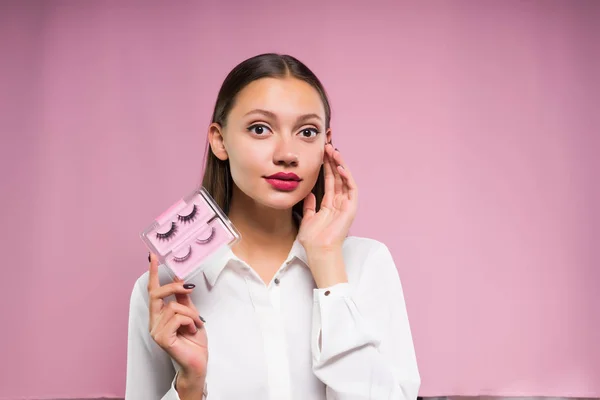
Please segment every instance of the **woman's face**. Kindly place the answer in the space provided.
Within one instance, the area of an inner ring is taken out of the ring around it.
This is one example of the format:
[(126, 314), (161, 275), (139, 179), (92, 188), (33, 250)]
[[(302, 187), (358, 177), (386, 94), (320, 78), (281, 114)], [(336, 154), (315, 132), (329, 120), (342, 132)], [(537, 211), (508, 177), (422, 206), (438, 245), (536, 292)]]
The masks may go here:
[[(330, 131), (325, 132), (325, 110), (319, 93), (309, 83), (293, 78), (262, 78), (251, 83), (238, 93), (234, 106), (231, 110), (225, 128), (211, 127), (210, 138), (213, 153), (222, 160), (229, 159), (230, 169), (234, 183), (244, 194), (263, 206), (278, 209), (288, 209), (306, 197), (315, 184), (323, 159), (325, 143), (330, 140)], [(285, 176), (273, 176), (279, 173), (288, 174)]]

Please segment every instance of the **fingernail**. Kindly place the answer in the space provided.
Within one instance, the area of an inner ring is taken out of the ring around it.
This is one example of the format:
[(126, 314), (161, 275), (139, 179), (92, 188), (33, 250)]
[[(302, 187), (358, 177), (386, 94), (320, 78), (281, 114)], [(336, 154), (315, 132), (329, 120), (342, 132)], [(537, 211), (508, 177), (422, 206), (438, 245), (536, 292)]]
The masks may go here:
[(199, 316), (200, 320), (204, 323), (206, 323), (205, 319), (201, 316)]
[(339, 152), (338, 148), (334, 148), (336, 149), (334, 150)]
[(148, 254), (148, 262), (152, 262), (151, 261), (150, 251)]
[(341, 165), (337, 165), (340, 167), (343, 169), (345, 168)]
[(186, 289), (191, 289), (195, 288), (195, 284), (187, 283), (189, 284), (185, 284), (182, 286)]

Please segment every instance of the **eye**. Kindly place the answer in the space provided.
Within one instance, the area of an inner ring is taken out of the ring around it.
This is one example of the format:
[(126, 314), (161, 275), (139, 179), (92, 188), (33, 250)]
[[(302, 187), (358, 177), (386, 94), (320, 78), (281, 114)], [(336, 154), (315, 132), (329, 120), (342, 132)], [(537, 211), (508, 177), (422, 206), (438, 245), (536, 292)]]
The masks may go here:
[(318, 129), (314, 128), (306, 128), (300, 131), (300, 135), (305, 138), (313, 138), (317, 136), (320, 133)]
[(265, 136), (265, 133), (270, 130), (266, 125), (262, 124), (255, 124), (248, 127), (247, 130), (254, 133), (255, 135), (260, 136)]

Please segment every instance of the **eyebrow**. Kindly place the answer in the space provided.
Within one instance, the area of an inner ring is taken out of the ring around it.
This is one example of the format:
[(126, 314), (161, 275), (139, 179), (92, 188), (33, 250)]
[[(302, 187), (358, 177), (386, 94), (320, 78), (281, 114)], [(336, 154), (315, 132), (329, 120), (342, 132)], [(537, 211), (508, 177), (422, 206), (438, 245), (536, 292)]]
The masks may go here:
[[(245, 114), (244, 116), (246, 116), (252, 114), (261, 114), (265, 116), (273, 119), (277, 119), (277, 118), (276, 114), (270, 111), (261, 109), (253, 109)], [(318, 114), (312, 113), (308, 114), (302, 115), (298, 118), (299, 123), (310, 119), (315, 118), (322, 122), (321, 118)]]

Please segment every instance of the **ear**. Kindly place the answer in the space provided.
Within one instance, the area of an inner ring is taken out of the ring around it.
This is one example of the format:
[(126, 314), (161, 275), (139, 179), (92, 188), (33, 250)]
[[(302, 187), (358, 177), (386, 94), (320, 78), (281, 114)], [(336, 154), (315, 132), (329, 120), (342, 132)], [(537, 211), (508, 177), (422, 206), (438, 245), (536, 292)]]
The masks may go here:
[(223, 128), (217, 123), (212, 123), (209, 127), (208, 134), (208, 138), (213, 154), (219, 159), (223, 161), (228, 159), (228, 154), (224, 144)]
[[(325, 145), (328, 144), (332, 144), (332, 132), (331, 128), (328, 128), (325, 134)], [(321, 161), (321, 165), (324, 165), (325, 160), (324, 162), (325, 153), (324, 152), (322, 163)]]
[(329, 129), (327, 129), (325, 136), (326, 140), (326, 144), (328, 143), (332, 143), (332, 131), (330, 127)]

